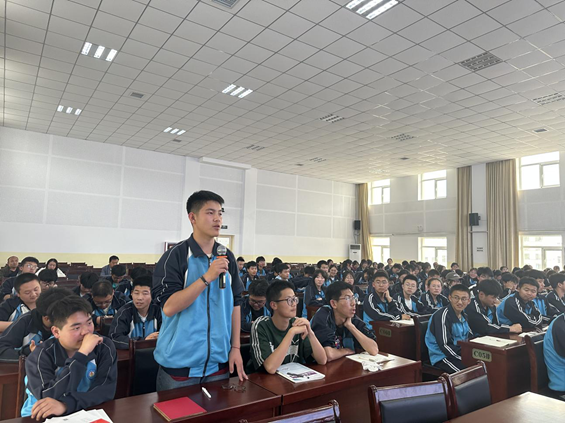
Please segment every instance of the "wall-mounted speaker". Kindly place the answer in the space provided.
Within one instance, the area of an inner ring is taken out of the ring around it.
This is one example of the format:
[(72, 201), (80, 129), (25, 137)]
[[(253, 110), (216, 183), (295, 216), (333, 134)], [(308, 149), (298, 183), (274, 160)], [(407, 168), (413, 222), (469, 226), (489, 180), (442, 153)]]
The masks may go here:
[(469, 216), (469, 225), (472, 226), (478, 226), (479, 224), (480, 217), (478, 213), (470, 213)]
[(354, 230), (361, 230), (361, 221), (359, 220), (354, 220)]

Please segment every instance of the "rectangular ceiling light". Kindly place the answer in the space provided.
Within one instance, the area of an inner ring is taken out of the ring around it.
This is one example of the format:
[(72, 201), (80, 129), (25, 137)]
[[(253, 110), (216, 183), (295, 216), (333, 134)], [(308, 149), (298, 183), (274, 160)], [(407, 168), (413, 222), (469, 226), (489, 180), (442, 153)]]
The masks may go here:
[(174, 128), (170, 127), (168, 127), (162, 132), (168, 132), (172, 130)]
[(169, 132), (172, 134), (174, 134), (178, 132), (179, 130), (180, 129), (176, 128), (171, 131)]
[(368, 15), (367, 16), (368, 19), (372, 19), (383, 13), (394, 6), (398, 4), (398, 0), (391, 0), (391, 1), (380, 7), (372, 12)]
[(242, 92), (242, 91), (246, 89), (244, 87), (240, 87), (238, 88), (229, 94), (232, 96), (235, 96)]
[(357, 6), (366, 0), (354, 0), (352, 1), (346, 5), (346, 8), (351, 9), (355, 8)]
[(117, 50), (113, 49), (111, 49), (107, 56), (105, 60), (110, 62), (111, 61), (113, 60), (117, 53)]
[(103, 46), (98, 46), (94, 55), (94, 58), (100, 58), (103, 53), (105, 49), (105, 47)]
[(74, 114), (77, 115), (77, 116), (81, 114), (82, 110), (80, 109), (76, 109)]
[(250, 89), (247, 90), (238, 96), (239, 98), (243, 98), (247, 96), (248, 95), (254, 91)]
[(228, 93), (235, 88), (236, 88), (236, 85), (232, 84), (226, 88), (221, 92), (225, 94), (227, 94)]
[(66, 113), (69, 114), (71, 113), (73, 109), (71, 108), (73, 107), (69, 107), (66, 109)]
[(64, 106), (63, 105), (59, 105), (57, 109), (58, 112), (62, 112), (64, 110)]
[(81, 54), (85, 55), (89, 55), (88, 54), (92, 46), (92, 44), (86, 41), (81, 52)]
[(365, 13), (376, 6), (384, 0), (373, 0), (371, 1), (357, 10), (358, 15), (359, 14), (363, 14)]
[(187, 131), (185, 130), (180, 130), (177, 135), (181, 135), (185, 133)]

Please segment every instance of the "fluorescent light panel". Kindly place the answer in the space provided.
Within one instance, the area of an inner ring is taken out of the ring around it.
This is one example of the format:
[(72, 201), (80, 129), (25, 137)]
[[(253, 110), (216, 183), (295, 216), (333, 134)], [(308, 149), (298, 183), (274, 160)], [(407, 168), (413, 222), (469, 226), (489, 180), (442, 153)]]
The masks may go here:
[(363, 6), (364, 7), (359, 8), (357, 11), (358, 14), (363, 14), (365, 13), (379, 4), (385, 0), (373, 0), (371, 1)]
[(58, 112), (62, 112), (64, 110), (64, 106), (63, 105), (59, 105), (57, 109)]
[(103, 46), (98, 46), (94, 55), (94, 58), (100, 58), (102, 55), (105, 49), (105, 47)]
[(398, 0), (391, 0), (391, 1), (380, 7), (372, 12), (368, 15), (367, 16), (368, 19), (372, 19), (383, 13), (387, 10), (398, 4)]
[(177, 134), (177, 135), (181, 135), (185, 133), (187, 131), (185, 130), (180, 130)]
[(66, 109), (66, 113), (69, 114), (71, 113), (73, 109), (71, 108), (73, 107), (69, 107)]
[(179, 130), (180, 129), (176, 128), (171, 131), (169, 132), (172, 134), (174, 134), (178, 132)]
[(164, 132), (168, 132), (172, 130), (174, 128), (170, 127), (167, 127), (164, 131)]
[(89, 55), (88, 54), (92, 46), (92, 44), (86, 41), (81, 52), (81, 54), (85, 55)]
[(245, 90), (245, 88), (240, 86), (240, 87), (235, 90), (229, 94), (232, 96), (235, 96), (239, 94), (240, 93)]
[(247, 90), (238, 96), (239, 98), (243, 98), (247, 96), (248, 95), (254, 91), (250, 89)]
[(345, 6), (347, 7), (345, 8), (352, 9), (359, 5), (360, 4), (366, 0), (354, 0)]
[(107, 56), (105, 60), (110, 62), (111, 61), (113, 60), (117, 53), (117, 50), (113, 49), (111, 49)]
[(225, 94), (227, 94), (228, 93), (235, 88), (236, 88), (236, 85), (232, 84), (226, 88), (221, 92)]
[(76, 109), (74, 114), (78, 116), (83, 111), (80, 109)]

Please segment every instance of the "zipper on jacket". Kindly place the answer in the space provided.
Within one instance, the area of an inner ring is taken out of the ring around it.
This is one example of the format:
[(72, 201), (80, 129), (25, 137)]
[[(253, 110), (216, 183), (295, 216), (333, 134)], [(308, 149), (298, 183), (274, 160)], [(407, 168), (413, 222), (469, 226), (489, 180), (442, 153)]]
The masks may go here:
[[(202, 378), (206, 377), (205, 372), (206, 374), (207, 367), (210, 357), (211, 353), (210, 338), (211, 325), (210, 320), (210, 292), (211, 288), (207, 286), (207, 318), (208, 322), (207, 331), (207, 356), (203, 372), (203, 374)], [(208, 256), (208, 269), (210, 266), (210, 259)]]

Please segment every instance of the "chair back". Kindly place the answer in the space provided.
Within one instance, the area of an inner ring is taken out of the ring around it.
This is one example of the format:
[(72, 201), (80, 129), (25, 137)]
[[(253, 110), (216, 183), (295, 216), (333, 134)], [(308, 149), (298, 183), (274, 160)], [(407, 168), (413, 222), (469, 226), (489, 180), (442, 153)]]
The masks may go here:
[(479, 363), (455, 373), (451, 374), (444, 373), (442, 376), (446, 379), (448, 385), (451, 405), (451, 414), (450, 418), (453, 418), (464, 415), (481, 408), (491, 405), (490, 387), (485, 362), (479, 361)]
[(129, 359), (128, 396), (130, 396), (156, 392), (156, 380), (159, 366), (155, 360), (153, 354), (157, 341), (156, 339), (146, 340), (130, 340), (129, 349)]
[(102, 316), (100, 320), (100, 326), (99, 333), (104, 336), (108, 337), (111, 325), (112, 325), (113, 320), (113, 316)]
[(23, 405), (25, 401), (26, 392), (26, 385), (25, 381), (26, 373), (25, 367), (26, 355), (20, 355), (18, 363), (18, 371), (16, 405), (16, 416), (17, 418), (21, 417), (21, 412)]
[(312, 318), (321, 307), (322, 306), (308, 306), (306, 307), (307, 311), (307, 319), (309, 320), (313, 319)]
[(525, 336), (525, 342), (530, 362), (530, 371), (531, 385), (530, 390), (535, 393), (538, 393), (548, 387), (549, 379), (544, 358), (544, 341), (545, 333), (541, 333), (533, 336)]
[[(328, 423), (332, 422), (339, 423), (341, 422), (339, 406), (336, 400), (331, 400), (327, 406), (320, 407), (275, 417), (253, 422), (254, 423), (269, 423), (273, 422), (286, 423)], [(245, 419), (241, 419), (238, 423), (251, 423)]]
[(416, 352), (416, 359), (422, 361), (422, 363), (430, 363), (430, 359), (428, 349), (425, 342), (425, 338), (428, 327), (429, 320), (431, 319), (431, 315), (417, 315), (413, 317), (415, 330)]
[(369, 398), (371, 423), (434, 423), (448, 420), (450, 404), (446, 380), (441, 376), (437, 381), (393, 386), (378, 388), (374, 386), (369, 386)]

